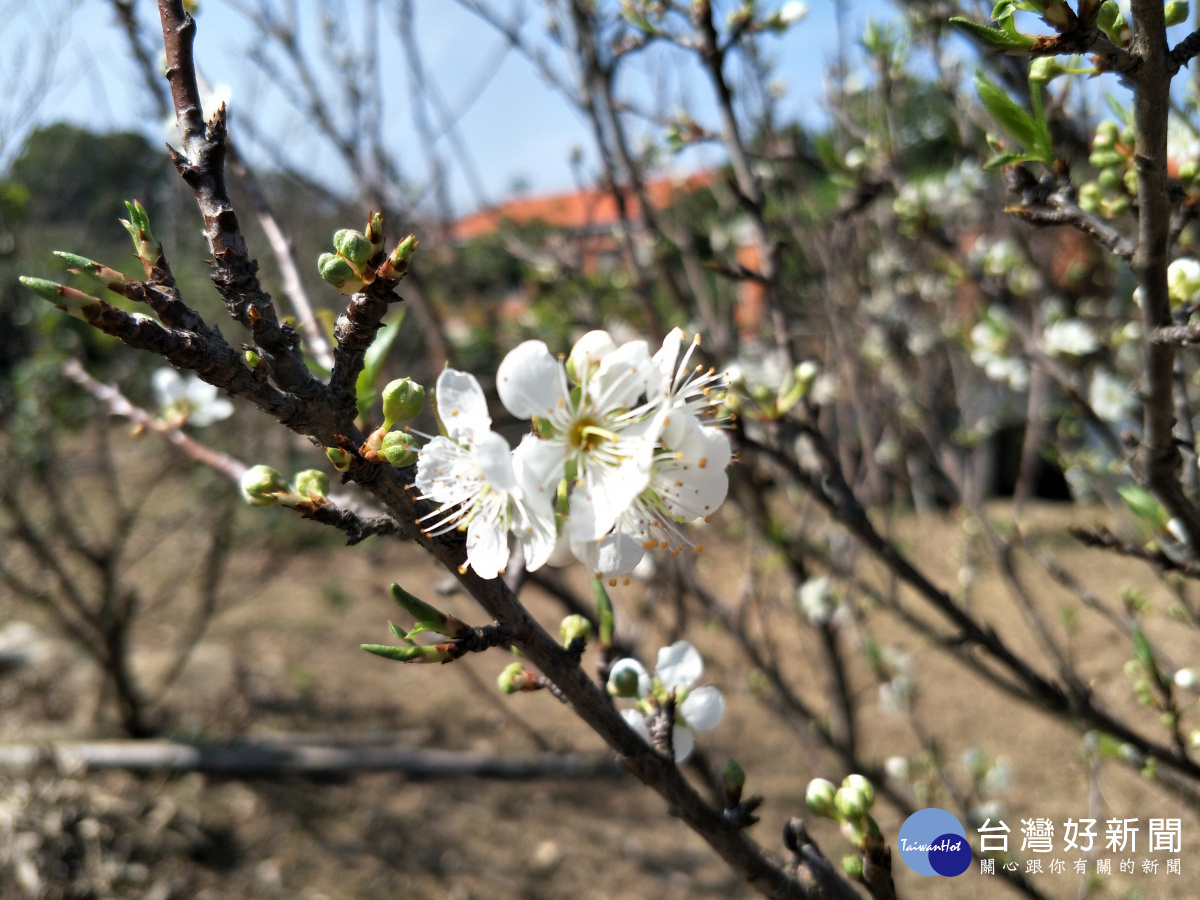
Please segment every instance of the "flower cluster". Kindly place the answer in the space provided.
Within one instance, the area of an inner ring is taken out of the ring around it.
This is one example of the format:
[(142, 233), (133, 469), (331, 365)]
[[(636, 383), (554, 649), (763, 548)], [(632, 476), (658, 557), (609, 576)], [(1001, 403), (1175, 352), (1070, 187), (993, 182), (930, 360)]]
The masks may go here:
[(443, 372), (436, 385), (436, 407), (444, 433), (425, 446), (418, 457), (416, 482), (424, 497), (440, 504), (427, 529), (436, 535), (457, 527), (467, 530), (468, 565), (481, 577), (493, 578), (506, 567), (509, 531), (521, 542), (530, 571), (550, 561), (565, 563), (573, 556), (603, 575), (629, 574), (650, 547), (664, 547), (674, 553), (691, 544), (682, 531), (683, 523), (709, 517), (725, 499), (731, 448), (726, 434), (714, 425), (713, 412), (725, 394), (726, 376), (689, 364), (698, 339), (685, 346), (682, 332), (676, 328), (652, 357), (644, 340), (617, 345), (607, 332), (593, 331), (579, 340), (567, 361), (554, 357), (542, 341), (525, 341), (504, 358), (496, 376), (501, 403), (515, 417), (531, 420), (532, 430), (514, 451), (492, 428), (483, 393), (474, 376), (453, 370)]
[(636, 659), (624, 658), (613, 664), (608, 681), (608, 691), (612, 696), (637, 701), (637, 709), (625, 709), (620, 713), (628, 725), (648, 743), (653, 743), (648, 721), (653, 722), (673, 695), (675, 703), (675, 720), (672, 724), (672, 746), (676, 763), (685, 761), (694, 749), (695, 743), (692, 732), (707, 732), (717, 727), (724, 714), (724, 700), (719, 690), (711, 685), (693, 687), (703, 675), (704, 665), (699, 652), (689, 642), (679, 641), (658, 651), (654, 677)]

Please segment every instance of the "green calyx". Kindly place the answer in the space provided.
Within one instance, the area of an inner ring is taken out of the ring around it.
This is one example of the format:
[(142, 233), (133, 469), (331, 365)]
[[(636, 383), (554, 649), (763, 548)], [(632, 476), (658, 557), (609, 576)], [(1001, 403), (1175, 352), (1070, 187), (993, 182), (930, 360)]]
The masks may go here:
[(385, 429), (390, 429), (398, 423), (406, 422), (420, 414), (425, 404), (426, 393), (423, 386), (406, 377), (390, 382), (384, 389), (382, 395), (382, 403)]

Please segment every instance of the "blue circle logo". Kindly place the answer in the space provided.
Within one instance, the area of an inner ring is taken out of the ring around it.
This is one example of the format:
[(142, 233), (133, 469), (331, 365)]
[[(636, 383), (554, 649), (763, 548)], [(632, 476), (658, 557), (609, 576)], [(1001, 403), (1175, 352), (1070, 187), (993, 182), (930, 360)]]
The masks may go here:
[(938, 808), (927, 808), (918, 811), (906, 819), (899, 832), (898, 847), (900, 857), (911, 870), (921, 875), (954, 877), (963, 873), (971, 864), (972, 852), (966, 838), (965, 829), (953, 814)]

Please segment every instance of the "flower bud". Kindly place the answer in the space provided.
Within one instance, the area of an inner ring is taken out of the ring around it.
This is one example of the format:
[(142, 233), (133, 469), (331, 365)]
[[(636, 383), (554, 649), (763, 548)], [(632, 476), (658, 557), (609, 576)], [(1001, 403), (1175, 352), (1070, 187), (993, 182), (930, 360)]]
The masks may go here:
[(1101, 148), (1094, 150), (1089, 157), (1089, 163), (1099, 169), (1123, 166), (1127, 160), (1118, 152), (1114, 150)]
[(1097, 125), (1096, 134), (1093, 143), (1093, 149), (1110, 149), (1114, 147), (1118, 139), (1120, 132), (1120, 126), (1114, 121), (1110, 120), (1106, 120)]
[(596, 365), (609, 353), (616, 349), (616, 344), (608, 332), (601, 330), (594, 330), (587, 333), (576, 342), (570, 354), (567, 365), (568, 374), (578, 383), (582, 383), (588, 376), (592, 367)]
[(289, 486), (285, 478), (276, 470), (264, 465), (256, 465), (246, 470), (239, 481), (245, 501), (253, 506), (270, 506), (279, 502), (279, 495), (289, 493)]
[(247, 364), (252, 370), (256, 370), (262, 363), (262, 359), (256, 351), (248, 349), (244, 351), (244, 358)]
[(875, 798), (875, 790), (872, 784), (866, 777), (859, 774), (851, 774), (844, 779), (842, 784), (843, 788), (855, 790), (861, 793), (865, 800), (865, 803), (868, 810), (873, 805)]
[(148, 215), (140, 202), (135, 200), (131, 202), (126, 201), (125, 205), (129, 215), (129, 220), (120, 220), (132, 238), (136, 254), (146, 268), (153, 266), (157, 261), (159, 254), (159, 245), (151, 233)]
[(865, 846), (866, 842), (866, 836), (863, 832), (859, 822), (853, 821), (844, 821), (839, 825), (839, 830), (842, 836), (847, 842), (853, 846), (861, 848)]
[(1121, 170), (1116, 167), (1110, 167), (1102, 170), (1098, 178), (1098, 182), (1101, 187), (1105, 189), (1114, 191), (1123, 188), (1124, 184), (1123, 174)]
[(407, 377), (390, 382), (384, 389), (382, 395), (382, 403), (384, 420), (383, 424), (386, 429), (391, 429), (395, 424), (407, 421), (419, 415), (425, 405), (425, 388)]
[(836, 817), (836, 811), (834, 803), (837, 788), (831, 782), (822, 778), (816, 778), (809, 782), (806, 791), (805, 804), (814, 815), (831, 819)]
[(373, 253), (371, 240), (361, 233), (351, 229), (341, 229), (333, 235), (333, 244), (337, 255), (346, 260), (360, 273)]
[(587, 640), (591, 635), (592, 627), (590, 621), (582, 615), (575, 614), (566, 617), (561, 621), (560, 632), (564, 646), (569, 646), (576, 638)]
[(1166, 26), (1169, 27), (1183, 23), (1187, 21), (1189, 13), (1189, 3), (1185, 0), (1168, 0), (1164, 7), (1165, 21)]
[(739, 802), (745, 785), (745, 774), (743, 768), (733, 759), (729, 759), (723, 768), (721, 773), (722, 785), (727, 805), (732, 806)]
[(1086, 212), (1094, 214), (1099, 211), (1103, 198), (1100, 186), (1097, 182), (1086, 182), (1080, 187), (1079, 194), (1079, 206)]
[(641, 673), (638, 667), (629, 664), (629, 660), (619, 660), (612, 668), (608, 681), (608, 691), (613, 696), (625, 699), (634, 699), (641, 696)]
[(906, 757), (900, 756), (892, 756), (885, 761), (884, 768), (888, 775), (892, 778), (901, 781), (908, 781), (911, 775), (911, 770), (909, 761)]
[(862, 856), (856, 853), (852, 853), (844, 856), (841, 863), (844, 872), (851, 878), (860, 878), (863, 872), (864, 864)]
[(342, 295), (349, 295), (361, 289), (364, 283), (350, 264), (340, 256), (324, 252), (318, 259), (318, 269), (321, 277), (336, 288)]
[(837, 791), (834, 797), (834, 806), (841, 817), (850, 822), (858, 822), (867, 812), (870, 805), (864, 793), (860, 789), (843, 787)]
[(297, 473), (294, 477), (295, 492), (304, 498), (312, 499), (317, 498), (323, 500), (327, 498), (329, 487), (329, 479), (325, 473), (315, 469), (308, 469)]
[(132, 283), (130, 279), (122, 273), (102, 264), (78, 255), (62, 251), (54, 251), (54, 255), (64, 260), (70, 267), (69, 272), (91, 278), (106, 287), (118, 287)]
[(325, 448), (326, 455), (334, 466), (335, 470), (341, 472), (348, 471), (353, 458), (352, 454), (340, 448), (332, 447)]
[(382, 458), (394, 467), (403, 468), (411, 466), (416, 463), (419, 453), (419, 448), (414, 437), (406, 432), (389, 432), (383, 436), (380, 446), (376, 452), (377, 456)]
[(536, 690), (540, 687), (534, 674), (528, 670), (519, 662), (513, 662), (503, 670), (497, 680), (498, 687), (502, 693), (509, 695), (519, 692)]

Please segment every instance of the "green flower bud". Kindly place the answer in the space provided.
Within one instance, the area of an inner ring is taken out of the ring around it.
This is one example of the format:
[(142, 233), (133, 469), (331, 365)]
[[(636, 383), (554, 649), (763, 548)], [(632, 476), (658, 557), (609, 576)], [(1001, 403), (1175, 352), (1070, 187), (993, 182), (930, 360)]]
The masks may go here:
[(866, 838), (858, 822), (852, 821), (844, 821), (839, 825), (839, 830), (844, 839), (850, 844), (855, 847), (861, 848), (865, 847), (866, 842)]
[(590, 621), (582, 615), (575, 614), (566, 617), (561, 621), (560, 632), (564, 646), (568, 646), (575, 638), (581, 638), (586, 641), (591, 635), (592, 627)]
[(403, 278), (407, 271), (409, 261), (418, 244), (415, 235), (411, 234), (399, 242), (397, 246), (379, 268), (378, 272), (379, 277), (397, 280)]
[(639, 697), (639, 673), (631, 667), (621, 667), (612, 672), (608, 681), (609, 692), (614, 696), (625, 699), (633, 699)]
[(93, 317), (101, 311), (101, 300), (77, 289), (55, 283), (49, 280), (24, 276), (20, 276), (19, 281), (38, 296), (74, 317), (86, 321), (91, 321), (89, 314)]
[(1112, 167), (1123, 167), (1126, 161), (1124, 157), (1117, 151), (1110, 149), (1100, 149), (1093, 151), (1089, 158), (1089, 162), (1098, 169), (1104, 169)]
[(382, 395), (382, 403), (384, 420), (383, 424), (386, 429), (391, 429), (395, 424), (407, 421), (419, 415), (425, 405), (425, 388), (407, 377), (390, 382), (384, 389)]
[(358, 276), (358, 274), (345, 259), (335, 254), (325, 253), (318, 258), (318, 267), (321, 277), (338, 289), (340, 294), (349, 295), (361, 289), (364, 283)]
[(295, 492), (304, 498), (312, 499), (317, 498), (323, 500), (327, 498), (329, 489), (329, 479), (325, 473), (314, 469), (308, 469), (297, 473), (294, 477)]
[(373, 211), (370, 214), (365, 236), (371, 245), (371, 257), (382, 251), (384, 239), (383, 226), (383, 219), (381, 213)]
[(1103, 188), (1112, 191), (1124, 188), (1124, 181), (1123, 174), (1117, 167), (1111, 167), (1103, 170), (1100, 174), (1098, 180), (1099, 185)]
[(834, 799), (834, 806), (841, 817), (848, 821), (857, 822), (867, 813), (870, 805), (862, 791), (855, 788), (844, 787), (836, 791)]
[(444, 645), (416, 646), (407, 646), (403, 647), (390, 645), (364, 644), (360, 647), (372, 654), (385, 658), (407, 663), (430, 664), (451, 662), (454, 658), (448, 646)]
[(852, 853), (844, 856), (841, 863), (844, 872), (851, 878), (860, 878), (863, 872), (864, 864), (862, 856), (856, 853)]
[(348, 470), (353, 459), (352, 454), (339, 448), (333, 447), (327, 447), (325, 450), (327, 456), (337, 471), (344, 472)]
[(261, 365), (262, 360), (255, 350), (244, 350), (244, 358), (249, 367), (253, 370), (255, 370)]
[(399, 432), (389, 432), (383, 437), (379, 448), (375, 453), (394, 467), (399, 468), (405, 468), (415, 464), (419, 454), (419, 448), (415, 438), (409, 433), (401, 431)]
[(733, 759), (729, 759), (722, 770), (721, 775), (723, 789), (728, 805), (736, 805), (739, 801), (745, 786), (745, 774), (743, 768)]
[(265, 465), (256, 465), (246, 470), (240, 480), (243, 497), (251, 506), (270, 506), (279, 502), (279, 495), (289, 494), (289, 486), (285, 478), (276, 470)]
[(1170, 27), (1176, 25), (1181, 24), (1187, 21), (1189, 14), (1189, 5), (1187, 0), (1168, 0), (1164, 7), (1165, 21), (1166, 26)]
[(875, 798), (875, 790), (869, 779), (859, 774), (851, 774), (844, 779), (842, 785), (844, 789), (857, 790), (864, 797), (867, 809), (873, 805)]
[(1123, 184), (1126, 191), (1131, 195), (1136, 195), (1138, 190), (1137, 179), (1137, 171), (1131, 166), (1126, 169), (1123, 176)]
[(1123, 214), (1129, 210), (1131, 206), (1131, 202), (1128, 198), (1120, 197), (1107, 204), (1107, 214), (1115, 217)]
[(1110, 149), (1115, 146), (1120, 134), (1120, 127), (1115, 121), (1109, 120), (1105, 120), (1098, 125), (1093, 143), (1093, 149)]
[(817, 778), (810, 781), (807, 787), (805, 801), (808, 808), (814, 815), (831, 819), (835, 818), (837, 813), (834, 802), (837, 790), (831, 781), (821, 778)]
[(341, 229), (334, 234), (333, 243), (336, 253), (347, 261), (360, 273), (373, 253), (371, 240), (361, 233), (351, 229)]
[(519, 692), (537, 690), (539, 686), (534, 674), (525, 668), (521, 662), (513, 662), (503, 670), (497, 680), (498, 687), (502, 693), (509, 695)]
[(1097, 182), (1086, 182), (1080, 187), (1079, 194), (1079, 205), (1086, 212), (1094, 214), (1100, 210), (1100, 206), (1103, 199), (1101, 189)]

